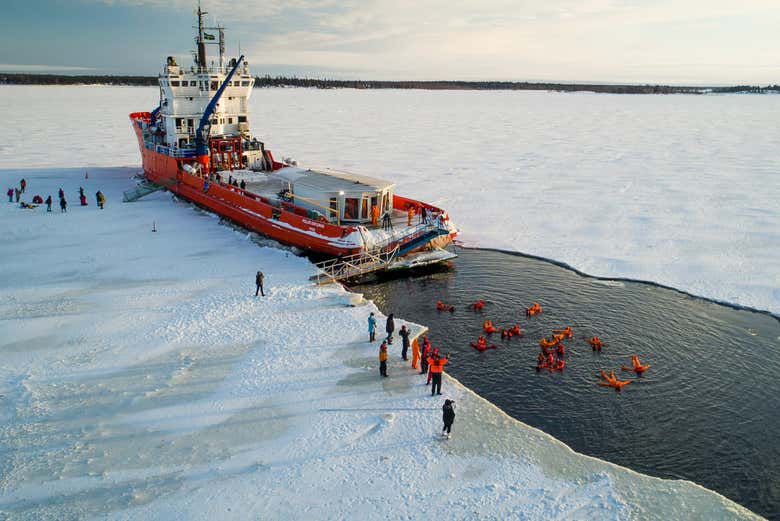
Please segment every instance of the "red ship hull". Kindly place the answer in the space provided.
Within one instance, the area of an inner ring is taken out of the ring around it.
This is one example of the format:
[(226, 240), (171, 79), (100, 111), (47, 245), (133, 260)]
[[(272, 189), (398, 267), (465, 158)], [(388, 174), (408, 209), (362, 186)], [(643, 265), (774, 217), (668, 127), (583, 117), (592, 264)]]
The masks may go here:
[[(205, 179), (184, 169), (184, 165), (192, 165), (197, 162), (195, 157), (176, 157), (145, 147), (142, 127), (150, 122), (150, 112), (137, 112), (129, 115), (139, 143), (145, 175), (149, 181), (161, 185), (181, 197), (254, 231), (286, 244), (319, 253), (336, 256), (347, 256), (359, 253), (363, 248), (348, 239), (358, 229), (354, 226), (338, 225), (308, 218), (304, 209), (288, 203), (274, 204), (267, 198), (226, 184), (212, 183), (204, 191)], [(405, 209), (409, 203), (415, 204), (434, 212), (441, 212), (440, 208), (396, 195), (393, 201), (393, 208)], [(452, 241), (453, 235), (436, 238), (436, 246), (443, 246)], [(285, 166), (277, 162), (273, 162), (277, 169)]]

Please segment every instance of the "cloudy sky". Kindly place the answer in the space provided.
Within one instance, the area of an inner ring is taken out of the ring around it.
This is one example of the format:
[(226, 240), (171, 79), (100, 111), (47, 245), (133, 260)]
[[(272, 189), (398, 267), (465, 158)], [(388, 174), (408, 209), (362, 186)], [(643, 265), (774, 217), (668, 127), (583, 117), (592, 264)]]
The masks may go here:
[[(530, 80), (694, 84), (780, 84), (780, 0), (266, 0), (201, 0), (210, 17), (226, 26), (229, 54), (236, 54), (239, 43), (255, 74), (288, 74), (335, 78), (388, 79), (465, 79)], [(0, 19), (0, 70), (71, 73), (155, 74), (169, 53), (189, 64), (196, 0), (2, 0)]]

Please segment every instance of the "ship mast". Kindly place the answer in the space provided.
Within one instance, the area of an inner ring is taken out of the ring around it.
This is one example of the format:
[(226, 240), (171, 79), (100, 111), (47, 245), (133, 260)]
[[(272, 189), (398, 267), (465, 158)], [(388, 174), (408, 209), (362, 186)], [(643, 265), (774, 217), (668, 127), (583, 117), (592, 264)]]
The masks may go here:
[(203, 15), (207, 14), (207, 12), (202, 10), (199, 2), (197, 11), (198, 17), (198, 33), (197, 44), (198, 48), (197, 55), (198, 72), (204, 72), (206, 68), (206, 54), (204, 36), (204, 30)]

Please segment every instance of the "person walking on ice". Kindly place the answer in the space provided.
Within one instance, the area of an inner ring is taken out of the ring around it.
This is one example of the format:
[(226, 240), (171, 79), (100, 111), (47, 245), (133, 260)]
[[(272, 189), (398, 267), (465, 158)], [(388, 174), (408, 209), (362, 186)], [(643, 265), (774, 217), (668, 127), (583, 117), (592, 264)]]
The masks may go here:
[(60, 203), (61, 213), (66, 213), (67, 211), (67, 202), (65, 198), (63, 196), (60, 200)]
[(105, 208), (104, 207), (105, 202), (105, 198), (104, 194), (100, 191), (99, 190), (96, 194), (97, 206), (101, 209)]
[(13, 188), (9, 188), (7, 192), (8, 200), (9, 203), (12, 203), (13, 201), (14, 190)]
[(376, 320), (375, 316), (373, 312), (371, 312), (368, 318), (368, 324), (369, 342), (374, 342), (376, 335)]
[(258, 292), (260, 295), (264, 297), (264, 290), (263, 286), (264, 280), (264, 275), (262, 271), (257, 271), (256, 276), (256, 291), (255, 296), (258, 296)]
[(401, 354), (404, 361), (408, 360), (407, 355), (408, 349), (410, 345), (409, 339), (410, 333), (405, 324), (401, 328), (399, 332), (399, 336), (401, 336), (402, 340), (402, 352)]
[(45, 203), (47, 207), (47, 212), (51, 212), (52, 200), (52, 199), (51, 195), (49, 195), (46, 200)]
[(394, 323), (394, 316), (391, 312), (387, 318), (386, 325), (386, 329), (387, 335), (386, 342), (391, 345), (393, 341), (393, 333), (395, 328)]
[(379, 368), (380, 374), (383, 378), (388, 376), (387, 371), (387, 344), (383, 341), (381, 345), (380, 344), (379, 355), (380, 366)]
[(454, 407), (455, 409), (454, 400), (446, 399), (442, 408), (443, 414), (443, 423), (442, 436), (449, 438), (451, 432), (451, 428), (455, 418), (455, 414)]

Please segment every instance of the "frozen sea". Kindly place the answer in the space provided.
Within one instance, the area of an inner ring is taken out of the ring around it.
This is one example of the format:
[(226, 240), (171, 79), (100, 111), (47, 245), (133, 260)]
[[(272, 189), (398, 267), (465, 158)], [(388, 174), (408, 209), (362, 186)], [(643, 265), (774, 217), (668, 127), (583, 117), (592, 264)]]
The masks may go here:
[[(292, 157), (305, 165), (338, 168), (395, 180), (398, 191), (445, 207), (459, 226), (464, 244), (524, 252), (561, 261), (591, 275), (649, 280), (712, 299), (780, 314), (780, 135), (775, 129), (780, 116), (780, 95), (637, 96), (576, 93), (531, 92), (256, 89), (250, 103), (252, 129), (278, 157)], [(157, 88), (77, 87), (13, 87), (3, 87), (0, 103), (5, 123), (0, 130), (0, 168), (39, 166), (139, 165), (138, 151), (126, 117), (131, 110), (152, 110), (158, 99)]]
[[(6, 120), (0, 132), (0, 176), (9, 186), (26, 176), (32, 192), (54, 193), (62, 185), (72, 199), (79, 185), (107, 193), (107, 210), (72, 207), (67, 216), (22, 210), (4, 203), (1, 209), (0, 291), (0, 517), (43, 519), (105, 517), (124, 519), (253, 518), (415, 518), (422, 503), (432, 517), (562, 519), (736, 519), (753, 517), (747, 510), (690, 482), (653, 479), (576, 453), (552, 438), (516, 422), (448, 378), (445, 392), (459, 403), (458, 436), (445, 445), (433, 438), (441, 414), (412, 370), (394, 354), (386, 382), (376, 378), (376, 347), (364, 341), (366, 312), (377, 309), (337, 288), (311, 288), (307, 262), (276, 248), (259, 248), (249, 235), (221, 225), (212, 217), (159, 193), (131, 206), (118, 203), (141, 161), (126, 114), (155, 106), (157, 89), (89, 87), (0, 87), (0, 107)], [(778, 97), (632, 97), (539, 93), (271, 90), (256, 90), (251, 105), (253, 128), (278, 157), (293, 156), (303, 164), (336, 167), (398, 180), (398, 191), (443, 205), (462, 228), (462, 241), (556, 258), (593, 274), (649, 279), (712, 298), (778, 312), (778, 241), (776, 136), (767, 131), (778, 114)], [(271, 289), (268, 301), (251, 299), (251, 272), (263, 266)]]

